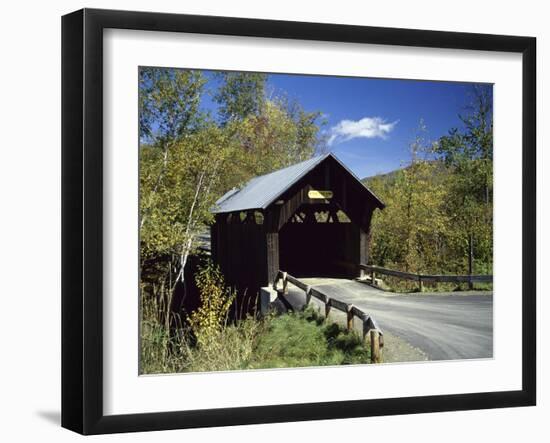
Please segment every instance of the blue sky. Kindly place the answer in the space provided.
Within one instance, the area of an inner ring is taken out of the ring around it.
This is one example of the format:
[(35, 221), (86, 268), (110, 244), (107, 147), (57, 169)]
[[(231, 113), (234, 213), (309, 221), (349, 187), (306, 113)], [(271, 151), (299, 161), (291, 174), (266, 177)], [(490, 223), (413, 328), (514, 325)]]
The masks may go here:
[(300, 102), (306, 110), (318, 110), (324, 113), (328, 120), (329, 139), (334, 138), (329, 148), (360, 177), (364, 177), (397, 169), (410, 161), (409, 144), (414, 138), (422, 118), (427, 128), (427, 138), (434, 140), (448, 133), (449, 129), (462, 126), (458, 114), (464, 111), (464, 107), (468, 102), (469, 85), (464, 83), (437, 82), (401, 80), (279, 75), (271, 75), (268, 82), (277, 89), (283, 90)]
[[(395, 170), (410, 162), (409, 144), (413, 140), (422, 118), (427, 129), (426, 138), (435, 141), (454, 127), (462, 128), (458, 113), (464, 113), (464, 108), (468, 103), (471, 84), (466, 83), (318, 76), (279, 74), (269, 74), (267, 90), (299, 101), (306, 111), (321, 111), (327, 122), (324, 129), (328, 138), (330, 149), (361, 178)], [(205, 99), (203, 105), (209, 109), (214, 106), (210, 99)]]

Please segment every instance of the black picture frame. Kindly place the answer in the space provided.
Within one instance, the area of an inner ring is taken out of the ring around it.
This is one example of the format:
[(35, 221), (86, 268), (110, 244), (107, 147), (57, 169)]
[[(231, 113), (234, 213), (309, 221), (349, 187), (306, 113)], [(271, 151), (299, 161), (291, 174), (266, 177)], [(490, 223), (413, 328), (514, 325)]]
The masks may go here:
[[(94, 434), (327, 419), (536, 405), (536, 395), (536, 38), (524, 37), (386, 28), (158, 13), (83, 9), (64, 16), (62, 20), (62, 426), (83, 434)], [(522, 318), (522, 389), (515, 391), (460, 394), (298, 404), (288, 404), (106, 416), (103, 412), (103, 341), (102, 337), (103, 193), (103, 122), (103, 30), (109, 28), (325, 41), (508, 52), (522, 54), (523, 73), (522, 206), (522, 312), (517, 314)]]

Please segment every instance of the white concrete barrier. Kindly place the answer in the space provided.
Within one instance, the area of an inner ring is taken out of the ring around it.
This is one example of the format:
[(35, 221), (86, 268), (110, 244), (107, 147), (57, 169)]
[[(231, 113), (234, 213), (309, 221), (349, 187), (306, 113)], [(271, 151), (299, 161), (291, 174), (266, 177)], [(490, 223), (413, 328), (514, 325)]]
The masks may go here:
[(273, 288), (269, 287), (262, 287), (260, 290), (260, 312), (263, 317), (268, 313), (272, 303), (277, 299), (278, 294)]

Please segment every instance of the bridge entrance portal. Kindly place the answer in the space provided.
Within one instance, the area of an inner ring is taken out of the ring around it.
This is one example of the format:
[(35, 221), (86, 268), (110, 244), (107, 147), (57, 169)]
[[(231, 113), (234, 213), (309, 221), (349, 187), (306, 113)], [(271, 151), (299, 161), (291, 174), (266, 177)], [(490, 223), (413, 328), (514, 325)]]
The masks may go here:
[(306, 204), (301, 206), (281, 229), (279, 233), (279, 268), (297, 277), (354, 277), (358, 276), (357, 264), (359, 260), (360, 230), (336, 204)]

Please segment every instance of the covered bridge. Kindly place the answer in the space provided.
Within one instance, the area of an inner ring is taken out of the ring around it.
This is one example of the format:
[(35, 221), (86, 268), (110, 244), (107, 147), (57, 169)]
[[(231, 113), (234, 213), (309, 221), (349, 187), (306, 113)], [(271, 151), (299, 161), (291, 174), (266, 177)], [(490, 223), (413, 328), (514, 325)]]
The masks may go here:
[(279, 269), (298, 277), (313, 276), (357, 277), (360, 273), (358, 264), (367, 263), (369, 246), (371, 217), (376, 208), (384, 209), (384, 204), (331, 152), (271, 173), (251, 179), (243, 188), (231, 190), (219, 199), (213, 209), (215, 221), (211, 227), (211, 246), (212, 258), (219, 266), (228, 284), (235, 286), (240, 291), (246, 290), (249, 295), (255, 295), (259, 288), (272, 283)]

